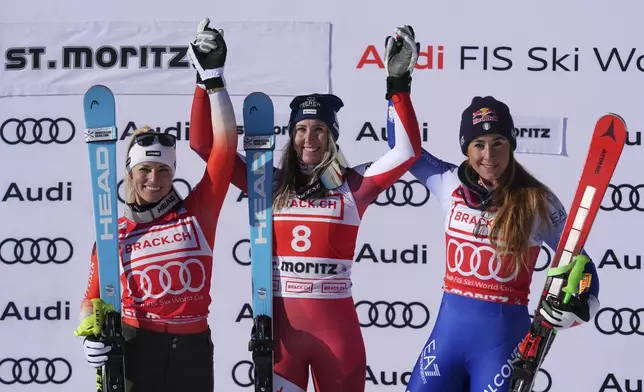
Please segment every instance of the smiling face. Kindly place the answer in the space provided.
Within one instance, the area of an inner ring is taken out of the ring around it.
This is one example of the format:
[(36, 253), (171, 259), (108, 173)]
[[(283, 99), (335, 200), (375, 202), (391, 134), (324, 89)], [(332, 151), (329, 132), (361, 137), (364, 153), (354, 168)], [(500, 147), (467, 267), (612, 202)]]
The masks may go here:
[(317, 165), (322, 162), (328, 141), (328, 129), (325, 123), (316, 119), (306, 119), (298, 122), (295, 127), (294, 137), (293, 141), (295, 150), (298, 156), (302, 162), (308, 165)]
[(469, 163), (486, 185), (496, 186), (500, 177), (503, 175), (509, 163), (510, 155), (510, 143), (506, 138), (498, 134), (491, 134), (477, 137), (469, 144), (467, 152)]
[(153, 162), (145, 162), (135, 166), (130, 174), (132, 179), (132, 184), (135, 196), (135, 201), (140, 205), (151, 203), (155, 203), (161, 200), (172, 188), (173, 173), (170, 167), (164, 164)]

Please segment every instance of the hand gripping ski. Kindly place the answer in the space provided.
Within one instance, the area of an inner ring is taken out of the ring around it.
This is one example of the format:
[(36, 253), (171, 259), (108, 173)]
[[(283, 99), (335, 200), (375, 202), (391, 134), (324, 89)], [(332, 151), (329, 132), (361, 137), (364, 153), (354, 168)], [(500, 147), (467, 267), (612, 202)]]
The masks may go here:
[(115, 100), (111, 91), (106, 86), (94, 85), (85, 94), (83, 100), (85, 123), (85, 139), (88, 147), (92, 190), (92, 195), (100, 292), (100, 301), (93, 301), (96, 325), (95, 332), (101, 335), (105, 344), (112, 346), (106, 366), (97, 369), (97, 391), (124, 392), (124, 367), (122, 351), (121, 320), (121, 290), (119, 277), (118, 216), (117, 202), (116, 151), (117, 130), (115, 124)]
[(253, 325), (249, 345), (254, 365), (254, 383), (256, 392), (273, 392), (273, 359), (272, 294), (273, 290), (272, 271), (272, 242), (273, 237), (272, 212), (272, 192), (273, 154), (275, 141), (274, 130), (274, 110), (272, 101), (266, 94), (255, 92), (246, 97), (243, 104), (244, 134), (244, 148), (246, 152), (247, 177), (250, 235), (253, 311)]
[(583, 279), (583, 270), (586, 260), (580, 259), (573, 264), (573, 258), (580, 254), (590, 232), (593, 223), (622, 152), (627, 134), (626, 125), (623, 119), (616, 114), (608, 113), (597, 121), (582, 174), (560, 239), (554, 256), (551, 270), (556, 273), (549, 273), (530, 329), (519, 347), (519, 353), (513, 361), (513, 372), (510, 391), (515, 392), (531, 392), (537, 372), (541, 366), (556, 335), (556, 330), (542, 318), (539, 312), (542, 301), (549, 296), (554, 296), (563, 303), (568, 303), (573, 293), (578, 292), (580, 283)]

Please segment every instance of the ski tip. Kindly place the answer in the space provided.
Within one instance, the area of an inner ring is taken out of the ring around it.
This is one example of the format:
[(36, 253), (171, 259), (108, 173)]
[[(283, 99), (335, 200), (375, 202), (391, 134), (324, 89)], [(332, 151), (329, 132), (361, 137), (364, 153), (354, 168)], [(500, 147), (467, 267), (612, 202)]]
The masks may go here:
[(114, 96), (111, 90), (107, 87), (103, 85), (92, 85), (86, 92), (83, 97), (84, 104), (87, 108), (92, 109), (96, 105), (103, 102), (109, 102), (110, 106), (114, 106), (115, 102)]
[(269, 99), (270, 101), (270, 96), (263, 92), (256, 91), (258, 92), (253, 92), (247, 95), (245, 99), (254, 98), (262, 98)]
[(613, 112), (609, 112), (605, 114), (604, 117), (611, 117), (616, 119), (622, 123), (625, 129), (626, 127), (626, 123), (622, 116)]
[(627, 135), (627, 130), (626, 123), (620, 115), (612, 112), (608, 112), (603, 115), (597, 120), (593, 134), (593, 140), (604, 140), (607, 138), (613, 141), (618, 147), (620, 151), (626, 143)]
[(112, 91), (107, 87), (107, 86), (99, 84), (95, 84), (97, 85), (93, 85), (87, 89), (86, 94), (98, 92), (107, 93), (111, 95), (113, 95)]
[(269, 95), (262, 92), (254, 92), (247, 95), (244, 100), (243, 105), (246, 107), (250, 107), (254, 105), (259, 104), (265, 105), (273, 108), (273, 104), (272, 100)]

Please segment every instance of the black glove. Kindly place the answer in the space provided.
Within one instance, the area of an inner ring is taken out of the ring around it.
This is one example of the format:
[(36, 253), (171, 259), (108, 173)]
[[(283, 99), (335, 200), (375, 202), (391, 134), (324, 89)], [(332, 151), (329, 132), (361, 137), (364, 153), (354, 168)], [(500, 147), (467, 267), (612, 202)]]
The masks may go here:
[(415, 41), (415, 34), (413, 28), (408, 25), (404, 25), (397, 28), (395, 38), (389, 35), (385, 41), (385, 66), (387, 77), (386, 82), (387, 88), (386, 99), (390, 100), (393, 94), (400, 92), (410, 92), (411, 86), (411, 75), (417, 62), (420, 48), (420, 44)]
[(203, 85), (207, 90), (222, 89), (226, 87), (223, 74), (225, 62), (227, 54), (227, 47), (222, 35), (219, 31), (208, 27), (210, 22), (207, 17), (199, 23), (197, 36), (194, 42), (189, 44), (188, 53), (188, 59), (197, 72), (197, 85)]

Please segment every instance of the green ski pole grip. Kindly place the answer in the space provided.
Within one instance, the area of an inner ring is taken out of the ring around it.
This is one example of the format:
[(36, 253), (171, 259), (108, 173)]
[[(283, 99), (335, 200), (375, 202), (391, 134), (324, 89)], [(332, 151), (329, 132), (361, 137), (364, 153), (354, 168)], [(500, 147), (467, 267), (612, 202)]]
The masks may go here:
[(580, 281), (583, 280), (584, 274), (585, 266), (590, 260), (589, 256), (581, 255), (577, 255), (574, 259), (574, 265), (568, 277), (567, 284), (565, 288), (564, 287), (562, 291), (566, 293), (564, 297), (563, 303), (568, 304), (574, 293), (578, 292), (578, 289)]

